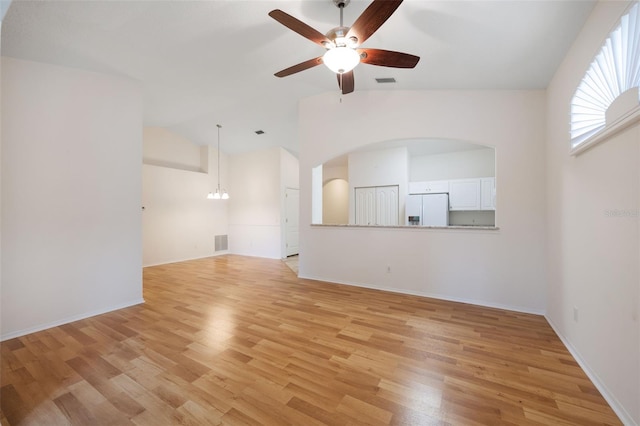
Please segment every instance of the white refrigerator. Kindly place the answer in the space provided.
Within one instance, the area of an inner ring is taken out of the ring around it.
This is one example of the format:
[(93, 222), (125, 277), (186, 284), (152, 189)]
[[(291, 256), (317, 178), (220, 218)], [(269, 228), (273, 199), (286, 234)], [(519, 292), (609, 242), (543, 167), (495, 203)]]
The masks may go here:
[(407, 196), (405, 207), (406, 216), (408, 225), (425, 226), (449, 226), (449, 199), (447, 193), (435, 193), (433, 194), (412, 194)]

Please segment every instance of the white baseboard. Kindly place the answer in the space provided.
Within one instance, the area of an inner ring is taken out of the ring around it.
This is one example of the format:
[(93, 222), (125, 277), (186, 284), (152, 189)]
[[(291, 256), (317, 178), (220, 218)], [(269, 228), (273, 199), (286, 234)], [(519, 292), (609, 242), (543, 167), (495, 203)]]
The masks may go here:
[(594, 371), (589, 366), (577, 350), (559, 331), (553, 322), (545, 314), (545, 318), (570, 353), (610, 406), (625, 426), (638, 426), (631, 416), (613, 395), (604, 383)]
[(298, 275), (301, 278), (331, 283), (340, 284), (394, 293), (410, 295), (436, 299), (441, 300), (470, 304), (480, 306), (537, 315), (544, 315), (545, 312), (524, 307), (501, 304), (478, 300), (453, 297), (445, 295), (426, 292), (417, 291), (395, 288), (373, 286), (363, 283), (329, 280), (318, 277)]
[(205, 256), (196, 257), (190, 258), (183, 258), (161, 262), (159, 263), (143, 264), (143, 268), (147, 267), (158, 266), (176, 263), (184, 262), (194, 260), (204, 259), (224, 255), (231, 253), (227, 250), (223, 251), (219, 251), (209, 255)]
[(86, 312), (81, 314), (75, 315), (48, 323), (38, 325), (24, 329), (7, 333), (0, 336), (0, 342), (14, 338), (41, 331), (58, 326), (95, 316), (121, 309), (140, 304), (145, 302), (143, 298), (138, 299), (98, 310)]

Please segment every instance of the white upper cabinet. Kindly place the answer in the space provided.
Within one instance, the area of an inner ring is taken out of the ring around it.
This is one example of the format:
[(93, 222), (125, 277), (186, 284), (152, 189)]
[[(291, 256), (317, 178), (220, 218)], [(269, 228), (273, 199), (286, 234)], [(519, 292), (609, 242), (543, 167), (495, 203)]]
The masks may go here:
[(474, 179), (461, 179), (449, 181), (449, 192), (450, 210), (480, 210), (481, 200), (481, 191), (480, 178), (476, 178)]
[(495, 210), (495, 200), (496, 196), (495, 181), (495, 177), (491, 177), (487, 178), (481, 178), (481, 210)]
[(437, 181), (413, 182), (409, 182), (408, 186), (409, 194), (415, 194), (438, 193), (449, 193), (449, 180), (439, 180)]
[(408, 182), (409, 194), (449, 193), (450, 211), (466, 211), (495, 210), (495, 199), (496, 195), (495, 182), (495, 177), (488, 177), (484, 178), (476, 178), (432, 181), (418, 182)]

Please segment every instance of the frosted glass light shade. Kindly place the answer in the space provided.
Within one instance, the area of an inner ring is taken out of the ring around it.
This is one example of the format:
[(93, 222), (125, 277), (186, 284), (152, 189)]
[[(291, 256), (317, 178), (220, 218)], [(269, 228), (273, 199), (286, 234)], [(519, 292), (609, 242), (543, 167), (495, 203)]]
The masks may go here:
[(354, 49), (347, 47), (337, 47), (327, 51), (323, 56), (323, 61), (326, 66), (335, 73), (342, 74), (351, 71), (357, 66), (360, 61), (360, 56)]
[(213, 192), (209, 192), (206, 198), (209, 199), (214, 199), (214, 194)]
[(222, 199), (229, 199), (229, 194), (225, 191), (227, 190), (223, 190), (223, 192), (221, 198)]

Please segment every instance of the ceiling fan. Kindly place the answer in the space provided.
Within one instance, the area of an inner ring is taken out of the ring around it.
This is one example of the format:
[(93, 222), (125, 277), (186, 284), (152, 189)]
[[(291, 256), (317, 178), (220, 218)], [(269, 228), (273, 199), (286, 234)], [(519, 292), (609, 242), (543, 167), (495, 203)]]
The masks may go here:
[(354, 79), (353, 70), (360, 62), (372, 65), (399, 68), (414, 68), (418, 62), (420, 58), (414, 55), (393, 51), (360, 47), (395, 11), (404, 0), (374, 0), (357, 19), (351, 27), (344, 27), (343, 22), (343, 9), (349, 4), (351, 0), (331, 0), (340, 10), (340, 25), (323, 34), (301, 21), (278, 9), (270, 11), (269, 16), (288, 28), (326, 49), (324, 55), (299, 63), (274, 74), (278, 77), (284, 77), (313, 67), (323, 63), (330, 69), (337, 74), (339, 87), (344, 95), (354, 91)]

